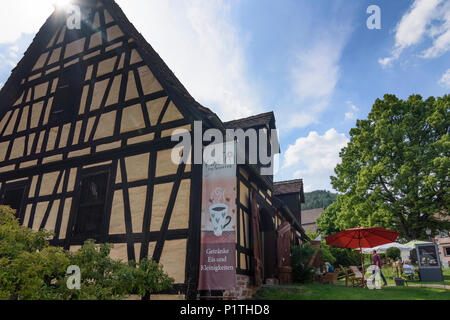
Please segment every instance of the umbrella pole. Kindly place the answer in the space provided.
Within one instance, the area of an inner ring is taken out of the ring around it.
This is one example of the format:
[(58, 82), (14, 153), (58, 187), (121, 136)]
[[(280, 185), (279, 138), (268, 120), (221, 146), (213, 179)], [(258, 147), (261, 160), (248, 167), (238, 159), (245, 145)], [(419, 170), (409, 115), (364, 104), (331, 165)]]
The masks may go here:
[(360, 254), (361, 258), (362, 272), (362, 284), (363, 288), (365, 287), (364, 282), (365, 284), (365, 277), (364, 262), (364, 258), (362, 250), (361, 236), (359, 240)]

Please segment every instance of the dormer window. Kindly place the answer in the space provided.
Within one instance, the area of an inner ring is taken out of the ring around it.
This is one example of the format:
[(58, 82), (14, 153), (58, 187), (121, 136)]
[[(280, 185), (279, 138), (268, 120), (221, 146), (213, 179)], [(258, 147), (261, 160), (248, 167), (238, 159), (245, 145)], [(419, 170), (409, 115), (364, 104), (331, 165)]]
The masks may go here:
[(50, 121), (57, 123), (62, 123), (71, 122), (74, 116), (76, 115), (79, 103), (81, 99), (82, 83), (82, 72), (79, 64), (76, 64), (64, 69), (59, 79), (50, 116)]

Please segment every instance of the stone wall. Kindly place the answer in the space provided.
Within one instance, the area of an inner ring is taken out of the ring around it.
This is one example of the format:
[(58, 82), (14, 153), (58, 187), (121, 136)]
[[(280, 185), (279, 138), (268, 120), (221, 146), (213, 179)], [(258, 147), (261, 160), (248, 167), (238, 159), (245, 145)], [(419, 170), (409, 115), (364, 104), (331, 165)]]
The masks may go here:
[(234, 290), (229, 290), (224, 292), (224, 297), (233, 297), (238, 300), (247, 300), (252, 298), (255, 293), (259, 290), (259, 287), (255, 287), (252, 283), (251, 279), (249, 276), (241, 275), (237, 275), (236, 284), (236, 289)]
[(440, 259), (445, 268), (446, 267), (448, 268), (450, 265), (450, 256), (447, 256), (446, 253), (446, 248), (450, 247), (450, 237), (445, 237), (447, 238), (438, 238), (434, 241), (438, 244), (439, 250)]

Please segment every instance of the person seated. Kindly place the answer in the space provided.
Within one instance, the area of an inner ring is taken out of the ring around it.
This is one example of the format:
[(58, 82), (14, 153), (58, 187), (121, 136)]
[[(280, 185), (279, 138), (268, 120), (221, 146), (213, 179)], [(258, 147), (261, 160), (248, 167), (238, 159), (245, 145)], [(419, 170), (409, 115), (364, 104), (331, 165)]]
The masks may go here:
[(328, 262), (326, 262), (325, 265), (325, 269), (326, 273), (334, 273), (335, 271), (334, 267)]
[(403, 266), (404, 271), (409, 270), (407, 269), (411, 270), (412, 274), (413, 273), (415, 272), (415, 268), (411, 263), (410, 261), (407, 261)]
[(412, 262), (407, 261), (403, 266), (403, 273), (406, 277), (414, 279), (415, 271), (415, 267), (410, 263)]

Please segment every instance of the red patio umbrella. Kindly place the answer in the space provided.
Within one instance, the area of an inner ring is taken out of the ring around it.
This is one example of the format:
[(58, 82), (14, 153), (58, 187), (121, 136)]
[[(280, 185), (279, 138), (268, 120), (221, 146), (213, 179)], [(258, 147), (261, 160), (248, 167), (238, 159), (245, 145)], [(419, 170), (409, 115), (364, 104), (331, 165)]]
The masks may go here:
[(395, 242), (400, 233), (392, 231), (386, 229), (377, 227), (371, 228), (357, 228), (345, 230), (336, 234), (329, 236), (325, 238), (327, 245), (338, 247), (347, 248), (358, 248), (360, 252), (361, 258), (361, 262), (363, 270), (363, 277), (364, 275), (364, 265), (362, 252), (362, 248), (372, 248), (381, 245), (389, 243)]

